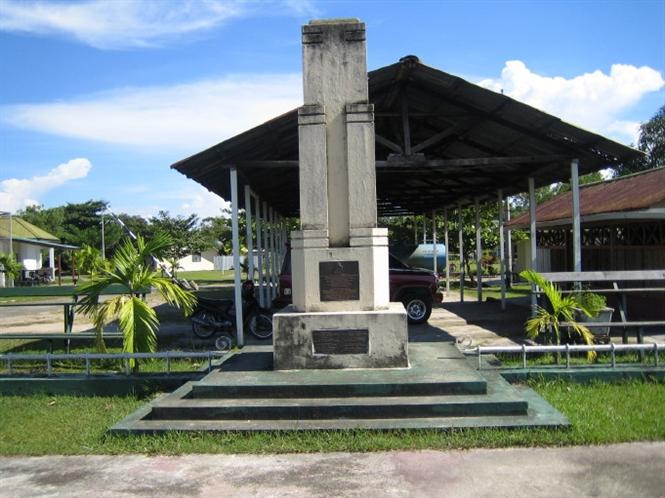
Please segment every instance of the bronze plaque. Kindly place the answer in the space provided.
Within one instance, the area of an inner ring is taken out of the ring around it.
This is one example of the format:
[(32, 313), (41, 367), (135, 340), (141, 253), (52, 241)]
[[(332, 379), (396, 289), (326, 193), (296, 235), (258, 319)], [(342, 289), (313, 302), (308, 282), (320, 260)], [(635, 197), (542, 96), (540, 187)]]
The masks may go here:
[(359, 266), (358, 261), (338, 261), (334, 262), (319, 262), (320, 298), (321, 301), (346, 301), (359, 300)]
[(329, 355), (342, 354), (369, 354), (369, 333), (368, 329), (321, 329), (312, 331), (313, 345), (315, 354), (325, 354)]

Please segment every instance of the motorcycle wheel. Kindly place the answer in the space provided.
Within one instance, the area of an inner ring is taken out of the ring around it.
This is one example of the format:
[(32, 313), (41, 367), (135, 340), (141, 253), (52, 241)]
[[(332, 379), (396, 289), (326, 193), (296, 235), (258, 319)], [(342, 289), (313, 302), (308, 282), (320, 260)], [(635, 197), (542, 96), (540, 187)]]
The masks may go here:
[(224, 335), (222, 335), (215, 340), (215, 346), (217, 350), (222, 351), (229, 351), (233, 345), (233, 341), (231, 337)]
[(208, 326), (200, 324), (193, 320), (195, 318), (202, 321), (206, 322), (210, 322), (216, 319), (212, 314), (205, 311), (197, 311), (192, 315), (192, 330), (195, 336), (202, 339), (207, 339), (211, 337), (215, 334), (216, 330), (212, 323)]
[(259, 339), (264, 340), (270, 338), (272, 335), (272, 317), (265, 313), (256, 313), (248, 317), (248, 322), (246, 328), (250, 334)]

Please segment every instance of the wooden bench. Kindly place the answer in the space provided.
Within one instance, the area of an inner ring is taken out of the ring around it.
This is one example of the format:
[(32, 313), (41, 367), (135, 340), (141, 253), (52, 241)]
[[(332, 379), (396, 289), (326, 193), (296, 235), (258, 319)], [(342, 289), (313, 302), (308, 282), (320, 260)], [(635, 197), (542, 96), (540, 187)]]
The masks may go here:
[[(665, 328), (665, 321), (658, 320), (652, 321), (630, 321), (628, 317), (627, 302), (627, 296), (631, 294), (644, 293), (665, 293), (665, 270), (637, 270), (635, 271), (605, 271), (571, 272), (560, 272), (542, 273), (543, 277), (552, 282), (564, 284), (598, 283), (606, 287), (588, 289), (591, 292), (599, 294), (619, 295), (619, 300), (617, 305), (620, 318), (620, 322), (600, 322), (588, 321), (583, 323), (586, 327), (622, 328), (622, 339), (623, 343), (628, 343), (628, 329), (635, 329), (637, 341), (643, 343), (643, 332), (645, 328)], [(634, 282), (645, 282), (655, 284), (650, 287), (640, 286)], [(579, 292), (579, 289), (561, 290), (562, 293), (572, 293)], [(543, 294), (538, 288), (534, 290), (536, 295)], [(628, 283), (628, 287), (621, 287), (619, 283)], [(569, 323), (565, 322), (561, 324), (569, 327)]]
[[(42, 297), (46, 298), (55, 297), (63, 299), (40, 302), (29, 301), (7, 302), (0, 302), (0, 314), (3, 307), (62, 306), (64, 311), (64, 333), (62, 338), (66, 339), (67, 349), (69, 349), (69, 341), (76, 336), (81, 339), (85, 339), (85, 334), (72, 334), (76, 307), (81, 305), (75, 285), (60, 286), (20, 287), (8, 288), (0, 288), (0, 300), (15, 297)], [(117, 284), (113, 284), (104, 290), (101, 296), (110, 296), (128, 293), (127, 287)], [(35, 333), (15, 334), (0, 334), (0, 339), (28, 339), (35, 338), (40, 335)], [(150, 289), (141, 289), (140, 295), (144, 300), (146, 295), (150, 293)], [(50, 333), (45, 335), (53, 336), (58, 335)]]

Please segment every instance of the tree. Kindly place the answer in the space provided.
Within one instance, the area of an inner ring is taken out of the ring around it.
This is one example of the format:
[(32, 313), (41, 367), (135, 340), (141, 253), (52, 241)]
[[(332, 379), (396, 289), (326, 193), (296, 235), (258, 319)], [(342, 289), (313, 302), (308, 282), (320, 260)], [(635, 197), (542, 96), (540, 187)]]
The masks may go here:
[[(134, 244), (128, 237), (121, 243), (110, 262), (110, 268), (103, 268), (91, 281), (78, 286), (77, 292), (84, 296), (81, 302), (81, 310), (93, 319), (97, 333), (97, 342), (100, 349), (104, 348), (102, 337), (103, 326), (113, 320), (118, 319), (123, 335), (123, 351), (128, 353), (141, 352), (155, 352), (157, 341), (156, 332), (160, 323), (155, 310), (139, 297), (146, 289), (155, 288), (168, 303), (182, 309), (187, 315), (191, 313), (195, 300), (195, 296), (182, 288), (172, 280), (161, 276), (151, 268), (150, 256), (161, 252), (170, 246), (171, 242), (167, 236), (161, 234), (147, 242), (140, 235)], [(110, 285), (119, 284), (125, 288), (126, 292), (103, 302), (99, 298)], [(138, 370), (138, 361), (130, 360), (131, 367)]]
[(179, 215), (174, 217), (170, 215), (168, 211), (159, 211), (158, 216), (150, 218), (151, 230), (154, 235), (161, 234), (167, 235), (171, 242), (170, 246), (163, 248), (162, 255), (155, 255), (170, 260), (177, 260), (189, 254), (200, 252), (209, 247), (209, 242), (204, 236), (198, 226), (198, 217), (193, 214), (187, 217)]
[(659, 167), (665, 167), (665, 105), (663, 105), (652, 118), (640, 126), (640, 134), (637, 146), (645, 155), (624, 163), (616, 168), (616, 176), (622, 176)]

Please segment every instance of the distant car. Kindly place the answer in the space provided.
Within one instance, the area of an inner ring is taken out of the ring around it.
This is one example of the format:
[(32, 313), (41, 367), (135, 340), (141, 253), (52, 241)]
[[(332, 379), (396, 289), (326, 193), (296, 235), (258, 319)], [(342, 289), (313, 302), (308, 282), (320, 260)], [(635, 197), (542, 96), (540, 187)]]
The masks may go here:
[[(421, 324), (427, 322), (431, 314), (433, 303), (441, 303), (444, 295), (438, 290), (438, 279), (433, 271), (411, 267), (403, 263), (391, 254), (389, 260), (389, 273), (390, 301), (395, 302), (402, 302), (406, 310), (409, 323), (414, 324)], [(279, 278), (280, 287), (280, 294), (275, 302), (280, 305), (286, 305), (292, 302), (291, 275), (291, 259), (289, 250), (286, 255)]]

